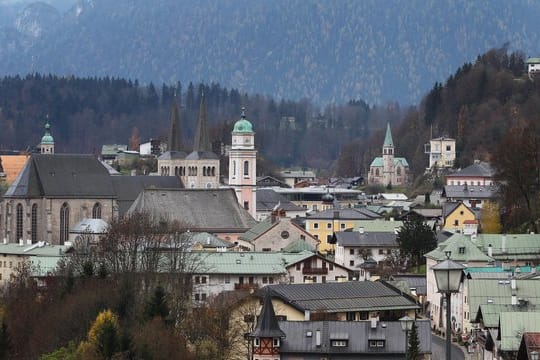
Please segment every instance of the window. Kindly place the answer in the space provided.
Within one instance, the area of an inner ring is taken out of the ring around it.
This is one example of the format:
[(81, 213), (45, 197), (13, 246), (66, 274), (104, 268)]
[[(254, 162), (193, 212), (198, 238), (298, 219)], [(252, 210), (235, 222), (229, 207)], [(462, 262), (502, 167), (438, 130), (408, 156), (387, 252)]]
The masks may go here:
[(226, 278), (225, 276), (224, 283), (226, 284), (230, 284), (230, 278), (228, 275)]
[(318, 229), (319, 228), (319, 224), (318, 223), (314, 223), (313, 226), (314, 229)]
[(244, 176), (249, 176), (249, 163), (248, 161), (244, 161)]
[(290, 276), (289, 279), (289, 283), (292, 283), (290, 284), (294, 283), (294, 276)]
[(208, 279), (204, 276), (202, 277), (201, 278), (201, 283), (206, 284), (207, 280)]
[(379, 255), (383, 255), (384, 254), (384, 250), (383, 249), (379, 249)]
[(334, 270), (334, 264), (333, 263), (329, 263), (329, 270)]
[(460, 247), (458, 248), (459, 254), (465, 254), (465, 247)]
[(69, 238), (69, 223), (70, 209), (68, 204), (64, 203), (61, 208), (60, 211), (60, 244), (63, 245)]
[(201, 296), (201, 300), (204, 301), (206, 301), (207, 296), (206, 293), (203, 293)]
[(263, 284), (267, 284), (268, 282), (268, 278), (266, 277), (262, 277), (262, 282)]
[(259, 338), (255, 338), (254, 341), (254, 345), (255, 347), (259, 347), (260, 345), (260, 340)]
[(194, 296), (195, 300), (196, 301), (200, 301), (200, 294), (196, 293)]
[(200, 284), (200, 277), (198, 276), (195, 277), (195, 282), (196, 284)]
[(37, 219), (38, 207), (37, 203), (32, 205), (31, 216), (31, 235), (32, 243), (36, 243), (37, 241), (37, 224), (38, 220)]
[(343, 229), (345, 229), (345, 225), (343, 222), (341, 225), (340, 223), (340, 228)]
[(350, 255), (354, 255), (354, 249), (350, 249)]
[(280, 339), (278, 338), (273, 338), (273, 347), (275, 348), (280, 346)]
[(456, 219), (454, 222), (454, 226), (458, 226), (459, 224), (459, 220)]
[(451, 145), (446, 145), (446, 151), (451, 151)]
[(296, 265), (296, 270), (300, 270), (301, 269), (301, 265), (302, 264), (298, 263)]
[(327, 229), (332, 229), (332, 223), (327, 223)]
[(95, 219), (101, 219), (101, 205), (100, 203), (96, 203), (93, 207), (92, 212), (92, 218)]
[(281, 236), (284, 240), (285, 239), (289, 238), (289, 234), (290, 235), (288, 231), (285, 230), (281, 232)]
[(16, 207), (16, 240), (18, 241), (22, 239), (23, 237), (23, 208), (22, 204), (18, 203)]
[(354, 266), (354, 260), (350, 260), (349, 264), (350, 266)]
[(245, 210), (249, 210), (249, 202), (248, 201), (244, 201), (244, 208)]
[(369, 316), (369, 312), (365, 311), (361, 311), (363, 312), (360, 312), (360, 320), (368, 320)]
[(233, 172), (232, 175), (235, 176), (236, 176), (236, 162), (234, 159), (232, 162), (232, 168)]
[(331, 346), (334, 347), (346, 347), (347, 345), (347, 340), (331, 340)]

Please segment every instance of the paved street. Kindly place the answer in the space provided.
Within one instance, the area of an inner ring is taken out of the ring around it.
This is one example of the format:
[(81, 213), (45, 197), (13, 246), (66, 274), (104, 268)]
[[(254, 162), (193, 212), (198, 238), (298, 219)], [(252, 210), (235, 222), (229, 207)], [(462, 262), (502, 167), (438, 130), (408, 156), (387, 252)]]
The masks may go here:
[[(432, 335), (432, 360), (441, 360), (445, 359), (445, 339), (435, 335)], [(452, 344), (451, 354), (452, 356), (452, 360), (465, 360), (465, 356), (462, 350), (459, 346)]]

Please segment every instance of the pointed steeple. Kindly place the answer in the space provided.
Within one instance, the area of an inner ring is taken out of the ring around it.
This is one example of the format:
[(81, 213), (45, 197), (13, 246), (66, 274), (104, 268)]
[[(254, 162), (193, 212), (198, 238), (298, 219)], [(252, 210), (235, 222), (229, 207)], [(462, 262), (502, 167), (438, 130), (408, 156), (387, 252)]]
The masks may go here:
[(384, 142), (383, 146), (394, 146), (391, 131), (390, 125), (391, 124), (387, 123), (387, 128)]
[(198, 122), (194, 141), (194, 145), (193, 152), (211, 152), (212, 150), (210, 142), (208, 136), (207, 132), (206, 115), (206, 108), (205, 101), (204, 92), (201, 93), (201, 98)]
[(168, 151), (182, 151), (181, 132), (180, 116), (180, 112), (178, 106), (177, 95), (175, 90), (173, 101), (170, 118), (170, 127), (168, 139)]
[(257, 325), (253, 332), (249, 335), (252, 337), (261, 338), (283, 338), (287, 335), (280, 329), (275, 313), (271, 300), (270, 290), (266, 290), (265, 294), (264, 301), (258, 320)]

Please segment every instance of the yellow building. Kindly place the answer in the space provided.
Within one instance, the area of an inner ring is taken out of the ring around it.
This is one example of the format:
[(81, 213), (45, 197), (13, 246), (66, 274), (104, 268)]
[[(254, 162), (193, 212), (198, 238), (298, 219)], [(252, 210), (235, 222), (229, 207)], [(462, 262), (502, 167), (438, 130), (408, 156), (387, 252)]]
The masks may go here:
[(464, 233), (475, 232), (478, 223), (477, 220), (477, 215), (472, 209), (468, 207), (463, 203), (459, 202), (460, 203), (446, 203), (443, 208), (444, 224), (443, 229), (448, 231)]
[(343, 231), (357, 227), (360, 221), (379, 219), (383, 217), (382, 216), (365, 208), (348, 208), (346, 209), (331, 209), (312, 214), (309, 215), (306, 219), (306, 231), (320, 241), (319, 247), (319, 251), (323, 253), (334, 251), (334, 244), (331, 243), (334, 232)]

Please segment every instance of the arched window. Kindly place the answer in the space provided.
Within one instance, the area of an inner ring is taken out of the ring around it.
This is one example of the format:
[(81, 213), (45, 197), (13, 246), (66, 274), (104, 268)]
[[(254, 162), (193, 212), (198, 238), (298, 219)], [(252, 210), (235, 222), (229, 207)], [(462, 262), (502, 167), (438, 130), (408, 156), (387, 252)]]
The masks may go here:
[(23, 237), (23, 208), (22, 204), (18, 203), (16, 207), (16, 240), (18, 241), (22, 239)]
[(60, 211), (60, 245), (64, 245), (65, 242), (68, 241), (69, 237), (69, 221), (70, 209), (68, 204), (64, 203), (61, 208)]
[(203, 176), (206, 176), (210, 174), (208, 173), (207, 172), (207, 167), (203, 167)]
[(234, 159), (232, 162), (232, 175), (235, 176), (236, 176), (236, 162)]
[(92, 218), (95, 219), (101, 219), (101, 205), (100, 203), (96, 203), (93, 207), (92, 212)]
[(244, 161), (244, 176), (249, 176), (249, 163), (248, 161)]
[(212, 167), (211, 171), (211, 175), (214, 176), (215, 176), (215, 172), (216, 168), (214, 167)]
[(379, 176), (379, 169), (375, 169), (375, 176)]
[(401, 167), (397, 167), (396, 174), (397, 172), (397, 176), (401, 176)]
[(36, 243), (37, 241), (37, 228), (38, 218), (37, 220), (38, 212), (38, 207), (37, 203), (32, 205), (31, 214), (31, 237), (32, 243)]

